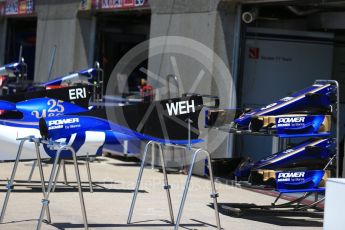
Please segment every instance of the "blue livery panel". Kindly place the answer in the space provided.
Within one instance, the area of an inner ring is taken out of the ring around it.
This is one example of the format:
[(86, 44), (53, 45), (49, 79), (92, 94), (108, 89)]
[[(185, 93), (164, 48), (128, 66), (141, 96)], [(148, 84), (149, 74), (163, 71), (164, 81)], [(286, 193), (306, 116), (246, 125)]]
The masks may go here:
[(57, 99), (51, 98), (35, 98), (37, 99), (32, 99), (25, 101), (17, 103), (16, 108), (19, 111), (23, 113), (24, 120), (27, 121), (37, 120), (44, 117), (50, 117), (59, 116), (70, 113), (77, 113), (87, 111), (87, 109), (74, 104)]

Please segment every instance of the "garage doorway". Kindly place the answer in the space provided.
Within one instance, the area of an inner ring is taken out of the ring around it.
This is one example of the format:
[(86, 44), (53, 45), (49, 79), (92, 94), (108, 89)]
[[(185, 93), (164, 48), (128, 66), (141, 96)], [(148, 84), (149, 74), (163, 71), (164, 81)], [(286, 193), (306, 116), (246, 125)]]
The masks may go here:
[[(95, 55), (96, 59), (100, 61), (101, 66), (104, 70), (104, 85), (105, 87), (114, 68), (120, 59), (131, 49), (140, 43), (148, 39), (150, 35), (150, 21), (151, 15), (147, 13), (139, 15), (135, 13), (122, 14), (108, 13), (100, 13), (97, 17), (97, 31)], [(139, 78), (146, 77), (145, 75), (133, 73), (127, 80), (129, 91), (139, 91), (138, 87), (140, 82)], [(143, 67), (147, 68), (147, 63), (143, 63)]]
[(28, 80), (33, 80), (34, 78), (35, 58), (36, 44), (37, 22), (37, 18), (7, 18), (7, 34), (6, 38), (5, 59), (5, 63), (15, 62), (19, 60), (20, 50), (21, 45), (22, 47), (22, 56), (25, 60), (28, 66), (27, 75), (28, 73)]

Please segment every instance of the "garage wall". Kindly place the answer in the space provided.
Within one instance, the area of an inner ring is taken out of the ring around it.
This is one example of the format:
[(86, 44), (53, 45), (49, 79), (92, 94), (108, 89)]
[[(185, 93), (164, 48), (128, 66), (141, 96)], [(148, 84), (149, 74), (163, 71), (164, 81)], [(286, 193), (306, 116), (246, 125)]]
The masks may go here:
[(75, 71), (81, 68), (85, 68), (94, 66), (94, 53), (95, 42), (96, 32), (96, 18), (85, 12), (79, 12), (76, 26), (75, 49), (74, 56), (74, 60), (73, 67)]
[(4, 62), (5, 56), (5, 52), (6, 36), (6, 29), (7, 24), (5, 19), (3, 18), (1, 19), (0, 20), (0, 65), (7, 64), (5, 63)]
[(88, 50), (90, 33), (85, 32), (85, 28), (91, 28), (91, 19), (82, 19), (80, 22), (77, 16), (80, 0), (64, 0), (60, 1), (54, 0), (39, 0), (36, 4), (36, 8), (38, 20), (37, 29), (37, 44), (36, 53), (35, 76), (35, 81), (44, 81), (48, 79), (49, 66), (50, 64), (54, 46), (57, 46), (54, 64), (52, 70), (52, 78), (58, 76), (63, 75), (67, 73), (78, 69), (87, 67), (88, 63)]
[[(181, 36), (195, 40), (203, 44), (216, 53), (228, 68), (231, 72), (234, 38), (234, 24), (236, 12), (236, 7), (234, 3), (230, 1), (220, 1), (210, 0), (194, 1), (170, 0), (166, 1), (152, 0), (148, 3), (150, 3), (152, 15), (151, 22), (151, 30), (150, 37), (153, 38), (161, 36)], [(211, 72), (206, 74), (195, 91), (196, 93), (216, 95), (220, 94), (224, 96), (221, 102), (223, 107), (230, 107), (230, 97), (235, 95), (234, 89), (236, 81), (235, 77), (229, 77), (221, 82), (224, 87), (220, 90), (217, 84), (219, 72), (217, 72), (218, 61), (217, 57), (212, 57), (208, 63), (202, 63), (210, 68)], [(180, 85), (183, 86), (182, 92), (189, 92), (196, 80), (198, 75), (203, 67), (199, 62), (191, 59), (182, 55), (174, 55), (181, 79)], [(228, 147), (228, 134), (215, 131), (210, 131), (203, 146), (210, 150), (213, 158), (231, 157), (232, 151), (232, 146)], [(157, 74), (162, 78), (166, 78), (167, 74), (174, 74), (174, 66), (171, 55), (158, 55), (149, 59), (149, 70)], [(166, 90), (158, 90), (157, 100), (167, 98), (167, 94)], [(159, 85), (155, 79), (149, 77), (149, 81), (154, 87)], [(203, 127), (204, 117), (203, 112), (199, 121), (199, 127)], [(224, 139), (223, 143), (217, 143), (213, 144), (215, 139)], [(206, 132), (207, 130), (202, 128), (201, 131)], [(151, 47), (155, 45), (151, 43)], [(236, 105), (233, 102), (232, 106)]]
[[(239, 48), (240, 29), (240, 17), (236, 14), (240, 12), (239, 7), (232, 2), (227, 1), (223, 1), (219, 3), (216, 17), (215, 38), (213, 50), (224, 62), (230, 71), (231, 77), (223, 83), (227, 85), (225, 92), (221, 92), (222, 96), (224, 94), (225, 103), (228, 108), (235, 108), (237, 104), (237, 63), (239, 57), (237, 52)], [(234, 141), (235, 135), (217, 131), (211, 129), (209, 132), (208, 149), (215, 149), (213, 155), (214, 158), (226, 158), (235, 156), (234, 149)], [(212, 93), (217, 92), (217, 86), (214, 81), (212, 84)], [(218, 138), (224, 140), (220, 145), (217, 141)]]

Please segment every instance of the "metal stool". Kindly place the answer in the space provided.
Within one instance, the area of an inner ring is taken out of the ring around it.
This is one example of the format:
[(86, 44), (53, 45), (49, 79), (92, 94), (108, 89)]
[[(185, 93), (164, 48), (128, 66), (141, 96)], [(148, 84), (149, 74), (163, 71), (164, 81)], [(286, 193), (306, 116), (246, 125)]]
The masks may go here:
[[(213, 174), (210, 155), (206, 150), (199, 148), (194, 150), (189, 146), (176, 145), (164, 144), (166, 146), (172, 146), (183, 149), (186, 151), (188, 150), (193, 152), (193, 158), (190, 167), (182, 198), (180, 203), (179, 210), (174, 229), (177, 230), (179, 227), (187, 195), (195, 162), (197, 157), (200, 153), (204, 153), (208, 160), (208, 165), (210, 174), (211, 188), (212, 189), (211, 198), (213, 198), (217, 227), (220, 230), (221, 228), (217, 200), (218, 194), (216, 191)], [(140, 185), (145, 165), (145, 162), (147, 155), (148, 150), (150, 145), (158, 145), (160, 153), (161, 159), (164, 178), (164, 188), (167, 192), (168, 202), (171, 220), (174, 225), (174, 219), (171, 201), (170, 192), (170, 185), (168, 184), (168, 180), (166, 171), (165, 166), (164, 155), (162, 146), (163, 144), (154, 141), (150, 141), (146, 144), (137, 181), (130, 209), (128, 218), (127, 223), (130, 224), (133, 216), (134, 208)]]
[[(149, 141), (146, 145), (145, 148), (144, 155), (142, 160), (138, 178), (136, 185), (135, 192), (133, 197), (127, 222), (128, 224), (132, 221), (131, 220), (133, 213), (135, 204), (139, 189), (144, 169), (146, 156), (147, 156), (148, 149), (151, 144), (153, 146), (157, 144), (153, 141)], [(170, 193), (170, 189), (171, 187), (168, 182), (168, 179), (166, 171), (165, 164), (164, 156), (161, 145), (158, 144), (162, 166), (162, 168), (164, 176), (164, 184), (163, 188), (166, 190), (170, 215), (171, 221), (173, 224), (174, 222), (174, 218)]]
[(38, 221), (37, 230), (41, 229), (42, 223), (44, 217), (44, 213), (45, 213), (49, 205), (49, 197), (50, 193), (52, 190), (54, 182), (57, 179), (56, 174), (57, 165), (61, 162), (59, 160), (61, 152), (64, 150), (70, 151), (72, 153), (74, 165), (76, 176), (77, 182), (80, 201), (82, 214), (83, 215), (84, 227), (86, 230), (88, 229), (88, 225), (86, 212), (84, 200), (82, 190), (80, 178), (79, 168), (77, 162), (77, 158), (75, 150), (69, 145), (63, 143), (55, 142), (45, 141), (45, 143), (48, 147), (52, 149), (57, 150), (54, 163), (51, 172), (47, 190), (42, 201), (42, 207), (39, 219)]
[[(64, 181), (62, 182), (66, 185), (68, 185), (67, 177), (66, 164), (66, 159), (60, 159), (59, 165), (57, 170), (56, 177), (54, 180), (55, 182), (52, 191), (55, 192), (56, 187), (61, 169), (62, 167), (63, 171), (63, 175)], [(90, 163), (90, 158), (87, 152), (87, 155), (85, 159), (86, 165), (86, 167), (88, 179), (90, 193), (93, 193), (93, 184), (91, 174)]]
[[(10, 180), (8, 181), (6, 186), (7, 190), (4, 202), (2, 208), (1, 212), (0, 221), (2, 223), (4, 219), (8, 202), (10, 198), (11, 192), (14, 188), (14, 180), (17, 170), (23, 148), (25, 142), (33, 142), (35, 145), (36, 152), (37, 158), (37, 164), (38, 162), (40, 176), (43, 195), (46, 193), (45, 188), (44, 176), (41, 161), (41, 157), (39, 149), (40, 142), (41, 141), (33, 136), (27, 136), (29, 137), (21, 138), (16, 139), (20, 141), (20, 142), (15, 162), (14, 163)], [(51, 221), (49, 207), (48, 206), (46, 210), (47, 214), (47, 220), (50, 224)]]
[[(52, 190), (54, 182), (56, 178), (56, 170), (57, 166), (60, 161), (60, 155), (63, 150), (69, 151), (72, 153), (74, 165), (78, 187), (80, 202), (83, 216), (84, 224), (85, 229), (88, 229), (88, 225), (84, 201), (80, 179), (80, 175), (78, 166), (77, 161), (76, 153), (74, 149), (70, 146), (63, 143), (48, 141), (37, 138), (33, 136), (22, 138), (16, 139), (21, 141), (20, 142), (15, 162), (13, 168), (10, 180), (6, 186), (7, 190), (6, 196), (4, 202), (0, 218), (0, 222), (3, 222), (4, 217), (8, 203), (11, 192), (14, 187), (13, 185), (15, 176), (18, 166), (24, 143), (26, 142), (34, 142), (37, 156), (37, 163), (39, 168), (42, 190), (44, 197), (42, 201), (42, 207), (39, 219), (38, 221), (37, 230), (41, 229), (42, 224), (45, 212), (47, 215), (47, 222), (51, 224), (51, 217), (49, 209), (49, 195)], [(57, 150), (55, 160), (52, 169), (49, 181), (47, 191), (45, 188), (45, 183), (42, 165), (40, 152), (39, 148), (40, 144), (45, 144), (52, 149)]]
[[(16, 139), (20, 141), (20, 142), (13, 168), (11, 175), (11, 177), (6, 187), (7, 191), (3, 205), (0, 218), (0, 222), (2, 223), (4, 218), (11, 192), (14, 188), (14, 183), (15, 175), (17, 170), (21, 155), (23, 146), (25, 142), (33, 142), (35, 145), (36, 152), (37, 158), (37, 164), (38, 162), (40, 176), (43, 195), (45, 195), (46, 191), (45, 190), (45, 182), (41, 160), (40, 152), (39, 150), (40, 140), (36, 138), (33, 136), (27, 136), (29, 137), (21, 138)], [(47, 222), (51, 222), (49, 207), (48, 206), (46, 210), (47, 218)]]
[[(54, 180), (56, 183), (54, 183), (53, 190), (51, 191), (55, 192), (56, 187), (59, 176), (60, 175), (61, 167), (63, 170), (63, 175), (64, 181), (62, 182), (66, 185), (68, 185), (67, 177), (67, 173), (66, 168), (65, 159), (60, 159), (60, 162), (58, 167), (56, 177), (58, 177)], [(90, 193), (93, 193), (93, 184), (91, 174), (90, 163), (90, 158), (87, 153), (86, 161), (85, 159), (88, 177), (88, 181), (89, 185)], [(30, 183), (32, 179), (33, 174), (36, 166), (37, 166), (37, 161), (36, 159), (33, 163), (28, 179), (29, 184)]]

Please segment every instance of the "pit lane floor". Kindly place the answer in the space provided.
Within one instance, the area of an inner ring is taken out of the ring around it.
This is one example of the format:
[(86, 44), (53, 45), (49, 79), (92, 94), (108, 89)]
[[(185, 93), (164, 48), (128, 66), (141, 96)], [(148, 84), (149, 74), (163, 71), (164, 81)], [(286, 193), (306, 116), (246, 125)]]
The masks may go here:
[[(91, 163), (92, 178), (95, 184), (94, 193), (89, 193), (88, 184), (84, 183), (84, 195), (89, 225), (91, 229), (151, 229), (156, 230), (173, 228), (169, 221), (168, 205), (165, 192), (163, 188), (163, 175), (156, 170), (149, 168), (145, 169), (144, 174), (131, 225), (126, 224), (130, 204), (139, 168), (138, 163), (126, 162), (110, 158), (101, 157)], [(40, 211), (42, 195), (40, 185), (36, 183), (25, 184), (21, 183), (27, 179), (31, 168), (31, 162), (21, 162), (18, 168), (14, 190), (11, 195), (3, 225), (0, 223), (0, 229), (35, 229)], [(50, 207), (52, 219), (52, 224), (43, 224), (43, 229), (84, 229), (78, 195), (76, 188), (73, 164), (66, 164), (68, 180), (72, 182), (67, 186), (59, 183), (55, 192), (50, 195)], [(302, 216), (262, 215), (255, 214), (238, 217), (228, 216), (220, 213), (222, 228), (227, 229), (261, 230), (296, 229), (322, 229), (322, 218)], [(211, 201), (209, 180), (193, 176), (181, 223), (181, 229), (215, 229), (215, 223), (214, 210), (208, 206)], [(220, 195), (219, 203), (243, 203), (270, 204), (275, 198), (217, 182), (216, 186)], [(178, 207), (186, 179), (186, 175), (169, 174), (169, 181), (172, 187), (171, 192), (175, 218), (177, 214)], [(5, 195), (6, 179), (10, 177), (13, 163), (1, 163), (0, 168), (0, 205), (2, 205)], [(82, 181), (87, 181), (86, 168), (82, 161), (79, 165)], [(44, 166), (46, 181), (50, 172), (51, 164)], [(38, 169), (36, 169), (33, 178), (33, 182), (38, 182)], [(63, 177), (61, 172), (59, 181), (62, 181)]]

